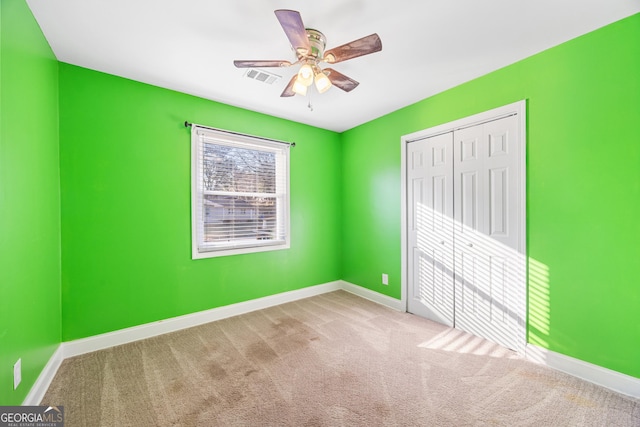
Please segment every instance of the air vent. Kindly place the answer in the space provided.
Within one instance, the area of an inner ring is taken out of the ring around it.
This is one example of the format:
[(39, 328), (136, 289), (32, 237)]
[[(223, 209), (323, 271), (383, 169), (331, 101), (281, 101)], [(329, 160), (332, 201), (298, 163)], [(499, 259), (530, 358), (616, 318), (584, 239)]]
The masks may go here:
[(248, 69), (244, 75), (248, 78), (270, 85), (279, 80), (281, 76), (261, 70), (253, 69)]

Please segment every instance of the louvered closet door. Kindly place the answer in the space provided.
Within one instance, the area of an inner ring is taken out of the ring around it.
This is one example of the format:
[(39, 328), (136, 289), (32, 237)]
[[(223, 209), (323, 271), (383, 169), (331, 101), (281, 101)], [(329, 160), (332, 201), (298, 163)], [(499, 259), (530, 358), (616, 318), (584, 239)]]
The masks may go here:
[(526, 341), (524, 317), (525, 313), (525, 264), (523, 242), (520, 241), (521, 229), (525, 225), (520, 223), (521, 213), (521, 145), (518, 140), (517, 118), (512, 116), (457, 131), (454, 135), (454, 201), (455, 327), (486, 338), (513, 349), (522, 349)]
[(453, 151), (453, 133), (449, 133), (409, 143), (407, 154), (408, 247), (409, 251), (408, 262), (408, 311), (450, 326), (454, 323), (453, 239)]

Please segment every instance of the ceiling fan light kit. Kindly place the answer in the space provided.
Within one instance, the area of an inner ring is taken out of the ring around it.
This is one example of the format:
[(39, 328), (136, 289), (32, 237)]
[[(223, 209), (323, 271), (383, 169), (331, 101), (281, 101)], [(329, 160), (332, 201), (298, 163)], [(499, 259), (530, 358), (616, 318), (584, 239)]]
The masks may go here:
[(314, 71), (312, 66), (307, 63), (305, 63), (300, 69), (297, 75), (297, 81), (306, 86), (310, 86), (313, 81), (314, 77)]
[(294, 77), (295, 81), (293, 83), (292, 87), (292, 91), (296, 94), (303, 96), (307, 95), (307, 90), (308, 86), (299, 81)]
[(289, 97), (297, 94), (303, 96), (307, 94), (308, 89), (314, 82), (317, 92), (324, 93), (334, 85), (347, 93), (358, 86), (358, 82), (330, 68), (322, 69), (319, 63), (326, 63), (333, 64), (369, 54), (382, 50), (382, 42), (376, 33), (329, 50), (325, 53), (326, 37), (318, 30), (305, 28), (299, 12), (291, 10), (282, 9), (274, 11), (298, 59), (294, 63), (284, 60), (234, 60), (234, 65), (239, 68), (284, 67), (295, 65), (301, 65), (298, 73), (293, 76), (283, 91), (280, 97)]
[(330, 89), (332, 85), (332, 84), (329, 78), (321, 71), (315, 75), (315, 84), (316, 88), (319, 93), (323, 93)]

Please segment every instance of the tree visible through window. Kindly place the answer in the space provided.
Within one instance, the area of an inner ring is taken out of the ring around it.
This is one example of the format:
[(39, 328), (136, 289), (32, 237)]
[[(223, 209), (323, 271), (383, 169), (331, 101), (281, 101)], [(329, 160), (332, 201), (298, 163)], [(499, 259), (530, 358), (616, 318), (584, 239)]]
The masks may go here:
[(288, 248), (288, 160), (289, 146), (246, 136), (199, 128), (193, 126), (192, 135), (194, 154), (194, 195), (194, 241), (193, 256), (197, 258), (276, 249)]

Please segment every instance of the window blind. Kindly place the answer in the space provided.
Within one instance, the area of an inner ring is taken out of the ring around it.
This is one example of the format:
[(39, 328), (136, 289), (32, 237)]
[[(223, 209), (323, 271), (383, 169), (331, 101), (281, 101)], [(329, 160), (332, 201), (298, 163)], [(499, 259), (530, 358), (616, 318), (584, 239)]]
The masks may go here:
[(288, 247), (289, 219), (289, 145), (260, 139), (249, 136), (234, 134), (192, 126), (192, 142), (195, 153), (193, 166), (195, 242), (194, 256), (213, 252), (242, 253), (251, 248), (265, 250), (275, 247)]

